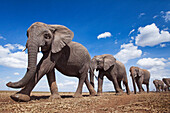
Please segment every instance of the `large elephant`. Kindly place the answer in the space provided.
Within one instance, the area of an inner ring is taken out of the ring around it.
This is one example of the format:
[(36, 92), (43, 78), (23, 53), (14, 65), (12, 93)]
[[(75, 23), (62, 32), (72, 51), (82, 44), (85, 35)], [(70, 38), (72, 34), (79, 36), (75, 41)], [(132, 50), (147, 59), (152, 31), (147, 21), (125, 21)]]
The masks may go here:
[[(50, 25), (43, 23), (39, 22), (35, 22), (37, 23), (34, 23), (28, 28), (27, 33), (28, 40), (27, 41), (26, 46), (28, 50), (28, 66), (27, 71), (25, 75), (20, 81), (16, 82), (11, 82), (7, 83), (7, 86), (13, 88), (22, 88), (21, 91), (20, 91), (15, 94), (11, 96), (14, 100), (25, 101), (29, 101), (30, 99), (30, 94), (32, 90), (39, 80), (46, 74), (47, 76), (52, 98), (60, 98), (55, 78), (55, 72), (54, 70), (55, 68), (63, 74), (69, 76), (74, 77), (78, 77), (79, 81), (78, 87), (74, 95), (74, 97), (81, 97), (82, 95), (82, 89), (84, 81), (91, 95), (95, 95), (96, 93), (93, 87), (90, 83), (88, 79), (88, 71), (90, 64), (91, 58), (86, 48), (80, 44), (72, 41), (74, 35), (72, 31), (66, 27), (61, 25)], [(43, 56), (38, 65), (36, 65), (37, 61), (37, 57), (38, 49), (40, 47), (43, 54)]]
[(146, 84), (147, 89), (147, 93), (149, 93), (149, 84), (150, 76), (150, 72), (144, 69), (140, 69), (142, 68), (132, 66), (131, 68), (130, 66), (130, 70), (128, 71), (130, 71), (130, 75), (132, 78), (133, 85), (134, 89), (134, 93), (136, 94), (136, 90), (135, 81), (137, 85), (140, 93), (145, 90), (143, 89), (142, 84)]
[(160, 92), (161, 89), (163, 93), (164, 88), (164, 84), (163, 81), (159, 80), (158, 81), (157, 79), (153, 81), (153, 85), (154, 84), (156, 88), (156, 92)]
[[(111, 81), (112, 81), (117, 94), (121, 93), (122, 91), (121, 82), (122, 80), (125, 86), (126, 86), (126, 90), (127, 94), (130, 94), (130, 92), (128, 84), (127, 76), (124, 64), (123, 64), (115, 59), (113, 56), (114, 55), (106, 54), (102, 54), (104, 55), (100, 55), (94, 56), (91, 62), (91, 67), (92, 69), (90, 70), (94, 71), (96, 68), (97, 72), (99, 69), (98, 82), (98, 89), (97, 94), (99, 95), (103, 94), (102, 93), (103, 77), (105, 76)], [(90, 75), (90, 81), (93, 86), (94, 86), (94, 76), (93, 71)]]
[(163, 78), (162, 80), (166, 85), (169, 92), (170, 90), (170, 78)]

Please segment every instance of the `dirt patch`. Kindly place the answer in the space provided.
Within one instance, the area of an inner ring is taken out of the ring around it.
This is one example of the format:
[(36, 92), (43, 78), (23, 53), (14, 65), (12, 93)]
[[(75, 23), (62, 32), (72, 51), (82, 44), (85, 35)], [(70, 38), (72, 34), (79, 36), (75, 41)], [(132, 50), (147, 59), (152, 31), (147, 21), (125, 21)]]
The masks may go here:
[(31, 101), (27, 102), (17, 102), (13, 101), (10, 97), (10, 95), (14, 94), (16, 92), (9, 92), (4, 91), (0, 92), (0, 112), (46, 112), (53, 113), (51, 112), (62, 113), (71, 113), (69, 112), (78, 113), (82, 112), (85, 113), (109, 113), (133, 112), (140, 113), (157, 112), (161, 112), (166, 113), (170, 112), (170, 93), (154, 93), (152, 92), (148, 94), (147, 93), (126, 95), (126, 93), (120, 96), (116, 96), (115, 93), (105, 93), (104, 92), (102, 96), (98, 96), (90, 97), (87, 93), (83, 93), (83, 98), (73, 98), (73, 93), (60, 93), (60, 94), (62, 98), (60, 99), (51, 100), (49, 99), (50, 93), (40, 92), (33, 92), (31, 97)]

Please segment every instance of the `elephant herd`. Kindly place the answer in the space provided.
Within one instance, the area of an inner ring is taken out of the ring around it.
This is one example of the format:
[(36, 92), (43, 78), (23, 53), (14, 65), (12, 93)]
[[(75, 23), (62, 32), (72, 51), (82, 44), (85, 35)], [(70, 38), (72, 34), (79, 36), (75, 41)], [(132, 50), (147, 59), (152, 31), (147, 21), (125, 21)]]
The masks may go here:
[[(162, 89), (162, 93), (164, 90), (165, 92), (170, 91), (169, 87), (170, 89), (170, 78), (164, 78), (161, 80), (155, 79), (153, 82), (154, 86), (155, 84), (156, 92), (160, 92)], [(164, 84), (165, 84), (165, 85), (164, 86)]]
[[(30, 101), (30, 94), (33, 89), (40, 79), (45, 75), (47, 76), (48, 82), (50, 89), (51, 94), (50, 98), (61, 98), (58, 92), (58, 88), (56, 83), (55, 72), (55, 68), (63, 74), (72, 77), (78, 77), (79, 81), (77, 89), (73, 97), (82, 97), (82, 92), (83, 84), (85, 83), (88, 89), (91, 96), (100, 95), (102, 94), (103, 77), (106, 76), (113, 84), (117, 94), (121, 94), (123, 92), (121, 84), (122, 80), (126, 88), (126, 94), (130, 94), (125, 66), (121, 62), (116, 60), (112, 55), (108, 54), (99, 55), (95, 56), (91, 59), (88, 50), (84, 46), (79, 43), (72, 41), (74, 35), (72, 31), (66, 27), (61, 25), (50, 25), (40, 22), (36, 22), (29, 27), (27, 31), (27, 35), (28, 39), (27, 40), (26, 47), (28, 50), (28, 64), (27, 71), (25, 75), (22, 79), (17, 82), (10, 82), (6, 84), (8, 87), (15, 88), (23, 88), (15, 94), (11, 95), (11, 98), (16, 101)], [(144, 91), (141, 84), (145, 84), (147, 88), (147, 92), (149, 92), (149, 86), (150, 74), (147, 70), (132, 66), (129, 71), (132, 78), (134, 88), (134, 92), (136, 95), (136, 87), (135, 83), (136, 83), (140, 92)], [(98, 80), (98, 85), (97, 94), (94, 88), (94, 70), (99, 71)], [(39, 52), (39, 48), (41, 48), (41, 52), (43, 53), (43, 56), (37, 65), (37, 53)], [(163, 87), (162, 82), (158, 80), (153, 82), (157, 85), (158, 90)], [(163, 79), (164, 83), (169, 87), (170, 79)], [(88, 74), (90, 71), (90, 82), (88, 79)]]

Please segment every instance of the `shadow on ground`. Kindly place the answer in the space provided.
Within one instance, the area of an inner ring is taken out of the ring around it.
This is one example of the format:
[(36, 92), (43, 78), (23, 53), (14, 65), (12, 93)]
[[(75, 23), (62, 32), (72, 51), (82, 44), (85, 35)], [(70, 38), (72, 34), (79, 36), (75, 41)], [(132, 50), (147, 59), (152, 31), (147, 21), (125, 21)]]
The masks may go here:
[[(38, 96), (32, 95), (31, 98), (31, 100), (36, 100), (45, 99), (49, 99), (51, 97), (49, 96)], [(61, 95), (61, 98), (75, 98), (71, 95)], [(83, 97), (89, 97), (89, 95), (83, 95)]]

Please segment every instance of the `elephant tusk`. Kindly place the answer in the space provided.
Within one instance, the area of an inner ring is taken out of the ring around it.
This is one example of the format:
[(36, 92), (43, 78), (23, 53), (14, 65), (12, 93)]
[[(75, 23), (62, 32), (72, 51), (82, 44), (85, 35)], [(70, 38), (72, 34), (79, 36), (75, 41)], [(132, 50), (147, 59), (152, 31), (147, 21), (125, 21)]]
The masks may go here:
[(39, 53), (41, 51), (41, 47), (39, 47)]
[(26, 47), (21, 51), (24, 52), (27, 48)]

